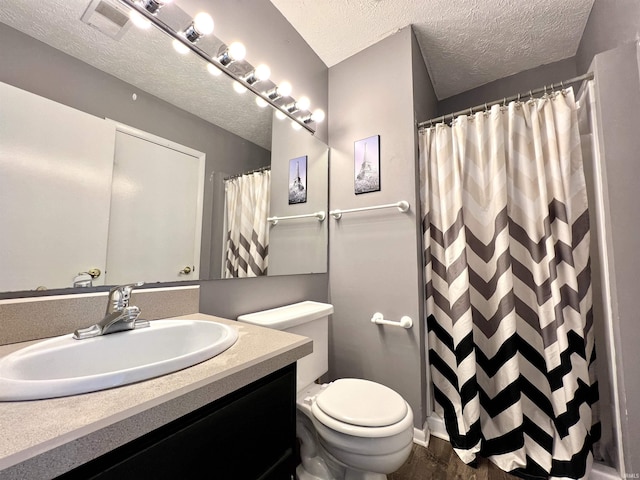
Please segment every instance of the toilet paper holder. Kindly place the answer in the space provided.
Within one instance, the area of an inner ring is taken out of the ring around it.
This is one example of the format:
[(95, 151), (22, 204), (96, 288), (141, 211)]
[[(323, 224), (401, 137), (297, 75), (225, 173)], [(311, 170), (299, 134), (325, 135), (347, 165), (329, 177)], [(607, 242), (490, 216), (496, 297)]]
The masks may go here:
[(384, 315), (379, 312), (375, 312), (371, 319), (371, 322), (376, 324), (383, 325), (387, 325), (401, 327), (407, 329), (411, 328), (413, 325), (413, 320), (408, 316), (402, 316), (399, 321), (390, 320), (384, 319)]

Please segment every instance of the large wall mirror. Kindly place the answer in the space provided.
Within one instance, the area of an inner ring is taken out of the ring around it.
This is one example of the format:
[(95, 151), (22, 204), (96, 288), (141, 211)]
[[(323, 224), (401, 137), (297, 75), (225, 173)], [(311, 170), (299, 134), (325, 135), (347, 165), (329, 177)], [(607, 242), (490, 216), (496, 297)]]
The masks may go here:
[[(231, 184), (269, 171), (266, 215), (283, 217), (327, 210), (328, 147), (304, 129), (293, 129), (290, 119), (279, 120), (273, 107), (257, 105), (254, 92), (237, 93), (230, 78), (213, 75), (203, 60), (192, 54), (182, 55), (173, 50), (171, 39), (155, 28), (140, 29), (128, 23), (117, 30), (99, 15), (114, 7), (123, 8), (116, 0), (42, 0), (38, 1), (4, 0), (0, 15), (1, 70), (0, 87), (0, 213), (3, 233), (0, 242), (0, 292), (30, 291), (39, 288), (54, 290), (86, 285), (99, 286), (143, 280), (148, 283), (216, 279), (257, 274), (280, 275), (327, 272), (327, 222), (312, 218), (255, 226), (267, 235), (261, 251), (242, 255), (233, 267), (229, 260), (229, 248), (239, 248), (242, 241), (228, 242), (233, 223), (246, 222), (246, 215), (232, 212)], [(163, 7), (163, 20), (177, 28), (187, 25), (191, 18), (174, 3)], [(297, 175), (304, 177), (305, 202), (290, 202), (293, 162), (297, 162)], [(200, 47), (207, 52), (218, 52), (225, 45), (216, 38), (203, 38)], [(234, 67), (239, 76), (245, 68), (240, 60)], [(260, 265), (259, 257), (268, 253), (268, 264)], [(188, 245), (186, 253), (173, 244)], [(250, 205), (247, 214), (258, 208)]]

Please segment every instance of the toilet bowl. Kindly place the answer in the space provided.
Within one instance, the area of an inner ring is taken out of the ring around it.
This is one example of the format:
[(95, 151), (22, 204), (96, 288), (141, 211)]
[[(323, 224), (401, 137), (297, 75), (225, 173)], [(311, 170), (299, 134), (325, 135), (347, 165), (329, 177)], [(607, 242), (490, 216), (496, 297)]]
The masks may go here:
[[(351, 468), (369, 474), (357, 476), (352, 472), (350, 478), (386, 478), (386, 474), (394, 472), (404, 463), (410, 452), (413, 439), (413, 415), (410, 407), (396, 392), (377, 383), (359, 379), (340, 379), (325, 385), (312, 384), (300, 392), (297, 397), (298, 416), (303, 415), (310, 420), (315, 432), (316, 441), (320, 444), (320, 455), (334, 475), (327, 478), (344, 478)], [(303, 448), (301, 453), (303, 468), (308, 461), (305, 457)]]
[(328, 359), (328, 317), (333, 311), (333, 305), (315, 302), (303, 302), (296, 304), (237, 317), (239, 321), (287, 331), (312, 338), (314, 342), (314, 353), (297, 361), (297, 414), (296, 431), (300, 444), (301, 465), (297, 469), (298, 480), (385, 480), (387, 474), (394, 472), (406, 461), (412, 448), (413, 436), (413, 413), (407, 402), (395, 391), (381, 384), (363, 379), (346, 378), (322, 385), (313, 382), (327, 371)]

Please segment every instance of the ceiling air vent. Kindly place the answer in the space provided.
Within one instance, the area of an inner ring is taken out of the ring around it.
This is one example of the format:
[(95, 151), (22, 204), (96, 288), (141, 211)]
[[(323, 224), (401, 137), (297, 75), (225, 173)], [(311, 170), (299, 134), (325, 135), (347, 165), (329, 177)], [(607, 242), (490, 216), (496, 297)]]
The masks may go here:
[(118, 41), (130, 27), (129, 15), (127, 9), (115, 0), (93, 0), (89, 5), (81, 19), (85, 23), (97, 29), (106, 35)]

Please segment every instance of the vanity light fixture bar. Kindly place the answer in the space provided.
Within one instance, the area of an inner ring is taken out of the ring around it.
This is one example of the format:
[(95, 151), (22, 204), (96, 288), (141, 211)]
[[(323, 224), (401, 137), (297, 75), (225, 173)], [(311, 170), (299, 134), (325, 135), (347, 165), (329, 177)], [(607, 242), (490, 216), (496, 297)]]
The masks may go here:
[(325, 211), (319, 211), (314, 213), (308, 214), (279, 217), (276, 216), (267, 218), (267, 222), (275, 226), (279, 221), (306, 218), (311, 218), (315, 217), (319, 222), (323, 222), (326, 217)]
[(269, 104), (308, 131), (312, 134), (315, 134), (315, 130), (302, 120), (288, 111), (284, 110), (269, 97), (265, 95), (255, 87), (223, 66), (216, 58), (214, 58), (195, 44), (189, 41), (185, 36), (180, 34), (168, 25), (139, 4), (134, 0), (119, 0), (119, 2), (127, 6), (138, 13), (149, 21), (157, 28), (170, 37), (179, 42), (205, 61), (217, 68), (223, 73), (257, 95)]
[(367, 211), (381, 209), (397, 207), (399, 211), (403, 213), (408, 211), (410, 207), (409, 203), (403, 200), (396, 203), (365, 207), (356, 208), (344, 210), (337, 209), (329, 212), (332, 217), (337, 220), (341, 219), (343, 214), (348, 213)]

